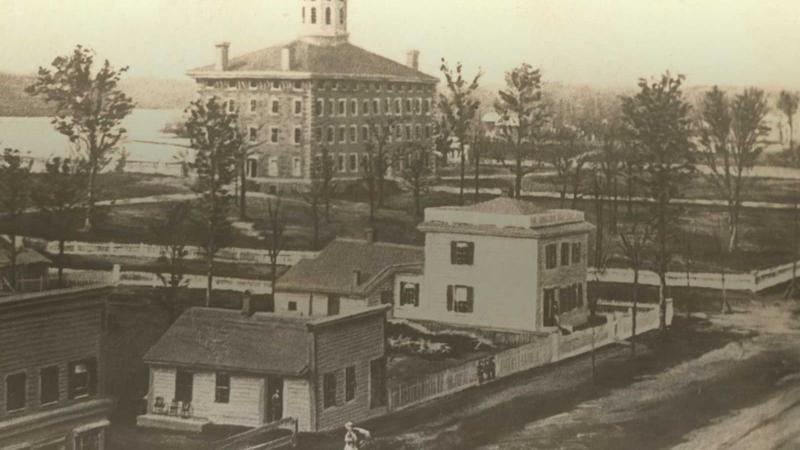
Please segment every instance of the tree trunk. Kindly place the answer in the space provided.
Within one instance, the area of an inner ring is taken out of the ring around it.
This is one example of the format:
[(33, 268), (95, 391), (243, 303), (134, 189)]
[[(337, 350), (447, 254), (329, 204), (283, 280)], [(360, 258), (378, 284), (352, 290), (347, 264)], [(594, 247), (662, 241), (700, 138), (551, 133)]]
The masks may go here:
[(239, 213), (240, 220), (244, 221), (247, 220), (247, 214), (246, 210), (247, 206), (246, 193), (247, 193), (246, 180), (247, 176), (246, 169), (246, 161), (243, 157), (241, 164), (240, 179), (239, 204)]
[(462, 142), (460, 145), (460, 178), (459, 201), (459, 205), (464, 205), (464, 197), (465, 179), (466, 157), (465, 152), (464, 145)]
[(634, 357), (636, 353), (636, 341), (637, 319), (638, 307), (639, 273), (639, 263), (636, 261), (634, 269), (633, 297), (632, 318), (631, 352), (631, 356)]
[(514, 194), (514, 198), (521, 199), (521, 187), (524, 174), (522, 166), (522, 159), (518, 156), (515, 162), (515, 179)]
[(59, 288), (64, 287), (63, 283), (64, 253), (65, 244), (65, 240), (63, 237), (59, 239), (58, 247), (59, 249), (57, 265), (58, 273), (58, 284)]
[(479, 173), (480, 169), (480, 158), (477, 149), (476, 145), (474, 149), (475, 151), (475, 164), (474, 187), (474, 203), (478, 203), (480, 199), (480, 177)]
[(615, 234), (617, 230), (618, 218), (618, 202), (619, 198), (618, 191), (618, 178), (615, 174), (613, 178), (613, 183), (612, 194), (613, 198), (611, 212), (611, 218), (610, 231)]
[(205, 306), (210, 308), (211, 304), (211, 299), (213, 287), (213, 264), (214, 256), (210, 252), (206, 255), (207, 273), (207, 283), (205, 299)]
[(17, 281), (17, 251), (16, 240), (17, 236), (15, 232), (8, 234), (11, 241), (10, 250), (10, 281), (12, 290), (18, 290)]
[(91, 231), (93, 224), (93, 218), (95, 206), (96, 175), (96, 163), (92, 163), (92, 166), (90, 170), (87, 191), (88, 189), (87, 195), (86, 212), (84, 224), (84, 231)]

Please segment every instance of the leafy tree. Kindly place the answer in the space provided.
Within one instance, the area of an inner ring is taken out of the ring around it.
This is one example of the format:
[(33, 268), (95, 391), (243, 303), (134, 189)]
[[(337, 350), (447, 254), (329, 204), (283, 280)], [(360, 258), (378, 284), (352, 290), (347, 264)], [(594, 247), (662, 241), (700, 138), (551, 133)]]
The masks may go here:
[(779, 97), (777, 103), (777, 108), (782, 112), (783, 112), (787, 119), (789, 130), (789, 151), (795, 160), (795, 163), (800, 162), (800, 157), (794, 153), (793, 138), (794, 135), (793, 130), (793, 118), (797, 112), (800, 104), (800, 94), (783, 90), (779, 93)]
[(507, 165), (505, 154), (497, 155), (502, 164), (514, 174), (514, 196), (520, 198), (523, 178), (534, 171), (535, 167), (524, 164), (534, 161), (537, 154), (537, 147), (543, 136), (543, 131), (548, 119), (549, 115), (543, 99), (541, 73), (538, 68), (534, 70), (528, 63), (522, 65), (506, 73), (506, 89), (498, 92), (499, 97), (494, 106), (501, 119), (498, 125), (498, 135), (510, 145), (510, 149), (513, 159), (512, 165)]
[(193, 190), (198, 196), (196, 212), (204, 232), (202, 247), (205, 255), (207, 275), (206, 305), (210, 307), (213, 284), (214, 260), (217, 253), (228, 245), (232, 231), (228, 215), (232, 208), (234, 197), (227, 188), (236, 178), (237, 154), (242, 144), (242, 138), (237, 127), (237, 116), (226, 112), (225, 105), (214, 96), (206, 101), (198, 100), (192, 102), (187, 110), (186, 128), (189, 138), (191, 147), (195, 149), (195, 160), (192, 166), (197, 175)]
[(48, 222), (48, 230), (58, 242), (58, 256), (56, 260), (59, 286), (63, 284), (64, 246), (69, 232), (77, 226), (74, 219), (77, 214), (85, 205), (87, 198), (88, 184), (87, 175), (89, 171), (88, 165), (85, 160), (54, 157), (46, 162), (45, 171), (32, 193), (32, 199), (37, 208), (46, 215)]
[(240, 220), (247, 220), (247, 162), (250, 156), (254, 154), (256, 149), (264, 142), (257, 143), (247, 142), (243, 139), (240, 139), (241, 144), (237, 152), (237, 164), (239, 171), (238, 175), (239, 187), (239, 205), (238, 207)]
[(71, 55), (55, 57), (50, 68), (40, 67), (35, 82), (25, 90), (30, 94), (41, 96), (56, 107), (55, 115), (51, 121), (57, 131), (67, 137), (77, 148), (88, 164), (88, 192), (85, 223), (85, 229), (90, 230), (93, 224), (96, 203), (98, 195), (97, 175), (111, 162), (121, 140), (127, 132), (122, 125), (123, 119), (129, 115), (135, 106), (131, 98), (119, 88), (119, 80), (129, 68), (114, 69), (108, 60), (94, 73), (94, 51), (78, 45)]
[(739, 217), (743, 192), (750, 188), (755, 178), (745, 176), (746, 172), (753, 167), (763, 150), (762, 139), (768, 134), (769, 128), (764, 124), (769, 108), (766, 94), (760, 89), (750, 88), (735, 97), (731, 103), (723, 91), (715, 86), (706, 93), (700, 105), (700, 118), (699, 122), (701, 153), (707, 165), (711, 170), (707, 177), (719, 193), (727, 202), (729, 233), (728, 251), (738, 250), (739, 234)]
[(693, 145), (690, 139), (691, 131), (690, 106), (684, 99), (681, 87), (684, 76), (673, 77), (667, 72), (659, 79), (649, 82), (643, 78), (639, 82), (639, 92), (622, 100), (623, 120), (628, 129), (631, 138), (640, 151), (643, 165), (642, 189), (653, 200), (647, 206), (654, 221), (654, 242), (656, 246), (657, 261), (656, 266), (660, 281), (660, 330), (666, 330), (666, 274), (672, 255), (669, 245), (674, 236), (682, 210), (672, 202), (687, 184), (694, 169)]
[(431, 168), (432, 152), (430, 147), (420, 142), (411, 142), (400, 148), (398, 157), (405, 160), (405, 169), (400, 172), (401, 178), (407, 182), (411, 187), (414, 200), (414, 213), (416, 217), (421, 217), (423, 213), (421, 199), (422, 195), (430, 184), (432, 172)]
[(640, 215), (629, 222), (621, 229), (618, 232), (620, 239), (620, 247), (629, 263), (634, 274), (632, 290), (632, 319), (631, 356), (635, 356), (635, 342), (637, 326), (637, 318), (639, 294), (639, 276), (645, 261), (645, 253), (652, 238), (652, 229), (648, 220)]
[(267, 201), (267, 215), (265, 224), (264, 237), (267, 244), (268, 254), (270, 261), (272, 294), (274, 299), (276, 288), (277, 278), (278, 258), (284, 246), (283, 236), (286, 226), (285, 219), (282, 207), (282, 195), (279, 190), (274, 200), (270, 197)]
[(311, 176), (313, 177), (317, 177), (319, 182), (325, 209), (324, 210), (325, 220), (329, 222), (331, 221), (330, 211), (331, 195), (335, 187), (333, 179), (335, 172), (334, 160), (327, 147), (323, 146), (321, 149), (319, 162), (317, 164), (317, 172)]
[(622, 148), (622, 135), (620, 128), (617, 124), (607, 124), (599, 131), (601, 142), (595, 154), (595, 170), (601, 171), (605, 180), (605, 184), (606, 196), (609, 200), (610, 212), (608, 219), (609, 228), (610, 232), (615, 233), (617, 228), (618, 218), (619, 184), (620, 173), (622, 165), (623, 152)]
[(31, 173), (31, 162), (24, 159), (21, 155), (19, 150), (6, 148), (0, 158), (0, 212), (4, 217), (5, 227), (10, 239), (10, 284), (13, 289), (17, 289), (17, 259), (18, 255), (17, 242), (17, 237), (20, 231), (20, 219), (22, 215), (30, 205), (31, 201), (32, 180)]
[(163, 286), (165, 293), (162, 304), (170, 315), (170, 319), (174, 320), (180, 311), (179, 303), (180, 299), (180, 293), (188, 284), (188, 279), (185, 279), (186, 269), (186, 262), (190, 220), (191, 216), (191, 204), (187, 202), (175, 204), (169, 208), (165, 216), (154, 221), (150, 225), (150, 233), (155, 243), (160, 246), (161, 254), (157, 261), (159, 267), (156, 274)]
[(478, 72), (470, 83), (462, 77), (462, 63), (457, 63), (455, 70), (451, 69), (443, 57), (440, 69), (446, 80), (447, 94), (440, 94), (439, 106), (443, 119), (443, 124), (446, 129), (445, 135), (452, 137), (458, 145), (458, 150), (460, 157), (460, 181), (459, 200), (460, 204), (464, 205), (464, 196), (466, 161), (466, 146), (470, 136), (471, 129), (474, 125), (480, 103), (474, 95), (479, 86), (479, 82), (482, 72)]

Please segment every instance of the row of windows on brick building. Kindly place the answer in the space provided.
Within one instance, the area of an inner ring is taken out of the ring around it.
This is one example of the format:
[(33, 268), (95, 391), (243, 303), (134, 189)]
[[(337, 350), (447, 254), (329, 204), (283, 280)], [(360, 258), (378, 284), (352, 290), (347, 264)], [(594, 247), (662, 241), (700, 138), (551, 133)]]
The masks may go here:
[[(375, 135), (369, 125), (362, 125), (359, 129), (358, 125), (342, 126), (327, 126), (323, 137), (323, 127), (314, 127), (313, 138), (315, 142), (332, 144), (363, 143), (369, 143)], [(392, 133), (387, 136), (387, 142), (396, 142), (428, 139), (432, 137), (432, 126), (428, 124), (423, 127), (421, 124), (395, 124)], [(276, 144), (281, 142), (281, 127), (270, 127), (267, 143)], [(295, 146), (303, 144), (303, 127), (297, 126), (293, 128), (292, 142)], [(248, 138), (251, 143), (256, 143), (260, 141), (258, 126), (248, 126)]]
[[(391, 83), (360, 81), (330, 80), (317, 80), (312, 83), (314, 88), (321, 91), (384, 92), (425, 92), (431, 94), (435, 93), (432, 85), (419, 83), (403, 83), (399, 82)], [(244, 90), (259, 90), (268, 89), (274, 91), (283, 91), (288, 90), (301, 91), (309, 87), (309, 82), (302, 80), (245, 80), (241, 79), (223, 80), (203, 80), (202, 85), (207, 89)]]
[[(349, 117), (379, 115), (430, 115), (431, 111), (432, 100), (419, 98), (396, 98), (390, 103), (391, 99), (385, 98), (381, 109), (381, 99), (368, 99), (360, 101), (355, 99), (342, 99), (336, 100), (330, 99), (326, 102), (319, 98), (315, 103), (314, 114), (319, 117), (327, 116), (332, 117)], [(269, 102), (269, 114), (278, 116), (281, 112), (281, 100), (273, 97)], [(303, 114), (303, 99), (295, 98), (292, 103), (292, 111), (294, 115), (299, 116)], [(235, 99), (228, 99), (226, 103), (228, 114), (238, 113)], [(258, 111), (259, 103), (257, 99), (250, 99), (247, 111), (254, 114)]]

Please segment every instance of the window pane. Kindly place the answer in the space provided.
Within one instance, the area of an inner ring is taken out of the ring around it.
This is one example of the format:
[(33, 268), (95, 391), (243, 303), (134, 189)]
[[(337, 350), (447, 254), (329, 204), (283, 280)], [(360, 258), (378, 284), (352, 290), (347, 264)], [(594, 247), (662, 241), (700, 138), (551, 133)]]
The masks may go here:
[(356, 373), (355, 366), (350, 366), (352, 367), (347, 367), (345, 377), (346, 375), (346, 401), (353, 400), (355, 398), (356, 386)]

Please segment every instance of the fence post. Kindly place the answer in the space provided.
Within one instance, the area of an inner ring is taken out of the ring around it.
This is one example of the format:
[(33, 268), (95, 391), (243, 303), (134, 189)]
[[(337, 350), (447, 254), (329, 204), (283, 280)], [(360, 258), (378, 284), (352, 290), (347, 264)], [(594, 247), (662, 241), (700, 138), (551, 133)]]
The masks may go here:
[(552, 357), (551, 361), (555, 362), (559, 360), (560, 358), (559, 352), (559, 348), (560, 332), (555, 332), (551, 334)]
[(114, 264), (112, 271), (111, 282), (113, 285), (117, 286), (120, 284), (121, 272), (121, 266), (118, 264)]

